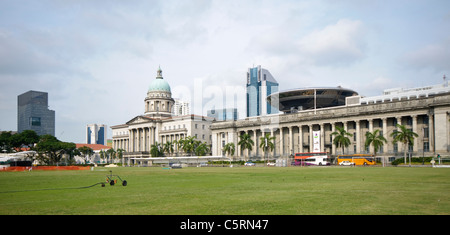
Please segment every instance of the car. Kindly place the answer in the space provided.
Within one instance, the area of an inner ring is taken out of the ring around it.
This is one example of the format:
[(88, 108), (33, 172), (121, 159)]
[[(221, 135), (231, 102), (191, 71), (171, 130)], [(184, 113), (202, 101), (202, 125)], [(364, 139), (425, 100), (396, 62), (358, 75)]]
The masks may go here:
[(346, 166), (350, 166), (354, 165), (354, 163), (349, 161), (343, 161), (339, 163), (339, 165)]
[(248, 166), (255, 166), (256, 164), (250, 161), (248, 162), (247, 162), (243, 165)]
[(276, 163), (270, 162), (269, 163), (268, 161), (267, 166), (276, 166)]

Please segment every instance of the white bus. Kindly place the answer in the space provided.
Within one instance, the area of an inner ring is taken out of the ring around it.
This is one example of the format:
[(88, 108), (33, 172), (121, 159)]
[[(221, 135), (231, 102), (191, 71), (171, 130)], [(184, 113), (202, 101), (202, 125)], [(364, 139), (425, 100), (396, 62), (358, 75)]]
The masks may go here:
[(296, 153), (295, 152), (293, 165), (300, 165), (304, 166), (309, 165), (316, 165), (320, 166), (325, 165), (330, 165), (330, 158), (327, 152), (314, 152), (312, 153)]

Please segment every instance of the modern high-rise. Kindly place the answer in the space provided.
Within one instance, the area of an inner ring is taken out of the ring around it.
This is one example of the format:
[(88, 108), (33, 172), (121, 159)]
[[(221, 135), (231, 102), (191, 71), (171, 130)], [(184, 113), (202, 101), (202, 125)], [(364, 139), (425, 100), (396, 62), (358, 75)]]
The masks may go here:
[(99, 124), (88, 124), (86, 128), (86, 143), (89, 144), (99, 144), (106, 145), (107, 131), (107, 126), (103, 124), (97, 125)]
[(189, 115), (190, 114), (189, 107), (189, 102), (188, 102), (175, 98), (174, 100), (175, 102), (173, 106), (172, 115), (175, 116)]
[(48, 108), (48, 92), (28, 91), (18, 96), (18, 131), (19, 133), (25, 130), (33, 130), (39, 135), (49, 134), (55, 136), (55, 111)]
[(258, 66), (253, 68), (249, 68), (247, 73), (246, 96), (246, 117), (259, 116), (263, 116), (269, 114), (275, 114), (279, 112), (277, 108), (270, 105), (267, 101), (267, 96), (273, 93), (278, 92), (278, 83), (267, 69), (262, 68), (259, 64)]

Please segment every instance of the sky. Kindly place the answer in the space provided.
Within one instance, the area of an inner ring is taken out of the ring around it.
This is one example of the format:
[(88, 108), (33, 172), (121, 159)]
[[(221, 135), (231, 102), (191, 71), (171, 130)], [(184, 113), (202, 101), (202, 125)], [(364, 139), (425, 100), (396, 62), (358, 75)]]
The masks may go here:
[[(162, 69), (164, 79), (171, 85), (172, 97), (191, 102), (191, 113), (202, 115), (210, 108), (237, 107), (240, 119), (245, 117), (245, 89), (247, 69), (259, 65), (268, 70), (279, 83), (279, 91), (308, 87), (342, 87), (355, 90), (362, 96), (381, 95), (384, 89), (418, 87), (443, 83), (443, 75), (450, 77), (450, 1), (446, 0), (215, 0), (94, 0), (0, 0), (0, 131), (17, 131), (17, 96), (30, 90), (49, 92), (49, 109), (56, 111), (56, 137), (63, 141), (85, 143), (86, 124), (105, 124), (109, 127), (124, 123), (144, 113), (144, 102), (150, 82), (155, 79), (158, 66)], [(108, 127), (108, 138), (112, 131)]]

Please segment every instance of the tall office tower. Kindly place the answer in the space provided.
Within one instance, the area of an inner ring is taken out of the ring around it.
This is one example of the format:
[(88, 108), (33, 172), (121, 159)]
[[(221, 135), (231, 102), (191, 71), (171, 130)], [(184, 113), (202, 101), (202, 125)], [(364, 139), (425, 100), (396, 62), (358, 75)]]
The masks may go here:
[(86, 126), (86, 143), (89, 144), (99, 144), (106, 145), (107, 143), (106, 139), (107, 137), (107, 126), (103, 124), (100, 125), (96, 124), (91, 124)]
[(279, 112), (277, 108), (272, 106), (268, 103), (266, 99), (269, 95), (273, 93), (278, 92), (278, 82), (274, 78), (269, 71), (265, 69), (259, 65), (256, 67), (248, 69), (247, 76), (246, 92), (247, 98), (246, 107), (247, 117), (256, 116), (261, 116), (269, 114), (274, 114)]
[(184, 101), (174, 98), (175, 102), (173, 106), (172, 115), (177, 116), (185, 115), (189, 115), (190, 114), (189, 109), (189, 102)]
[(55, 110), (48, 110), (48, 93), (44, 92), (34, 91), (29, 91), (18, 96), (18, 131), (19, 133), (25, 130), (33, 130), (39, 135), (49, 134), (55, 136)]

